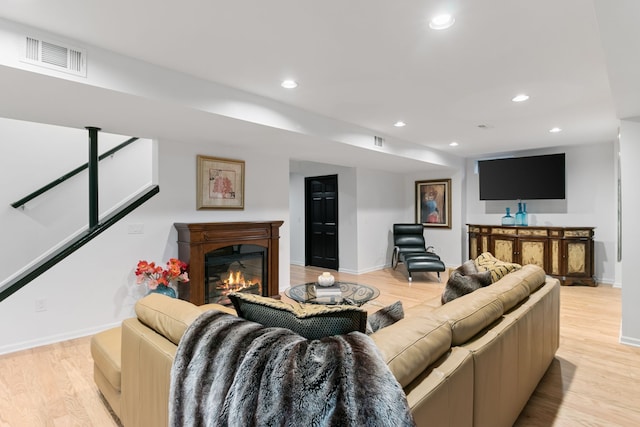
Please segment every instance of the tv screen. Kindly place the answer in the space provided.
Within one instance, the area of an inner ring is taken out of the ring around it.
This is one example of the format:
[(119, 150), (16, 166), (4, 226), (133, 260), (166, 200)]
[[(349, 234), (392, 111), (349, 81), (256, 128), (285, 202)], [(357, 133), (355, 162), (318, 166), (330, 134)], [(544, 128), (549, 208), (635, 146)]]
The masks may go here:
[(565, 153), (557, 154), (478, 161), (479, 185), (480, 200), (513, 200), (552, 199), (565, 199)]

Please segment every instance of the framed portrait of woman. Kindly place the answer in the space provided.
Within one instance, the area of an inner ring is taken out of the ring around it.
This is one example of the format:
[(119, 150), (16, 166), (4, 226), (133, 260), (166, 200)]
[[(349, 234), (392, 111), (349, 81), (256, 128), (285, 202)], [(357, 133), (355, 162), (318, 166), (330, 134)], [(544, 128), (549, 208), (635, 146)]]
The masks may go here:
[(416, 181), (415, 186), (415, 195), (416, 223), (422, 223), (424, 227), (447, 228), (451, 228), (451, 179), (441, 179), (439, 180), (428, 180)]

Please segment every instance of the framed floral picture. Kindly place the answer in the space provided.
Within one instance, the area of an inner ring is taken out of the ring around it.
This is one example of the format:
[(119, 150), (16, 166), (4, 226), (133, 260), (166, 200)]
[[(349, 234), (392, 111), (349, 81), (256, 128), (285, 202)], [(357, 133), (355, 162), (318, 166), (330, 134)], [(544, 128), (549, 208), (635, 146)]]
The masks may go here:
[(197, 209), (244, 209), (244, 177), (245, 161), (211, 157), (199, 155), (197, 157)]
[(416, 223), (422, 223), (424, 227), (447, 228), (451, 228), (451, 179), (442, 179), (440, 180), (432, 180), (416, 181), (415, 186), (415, 195)]

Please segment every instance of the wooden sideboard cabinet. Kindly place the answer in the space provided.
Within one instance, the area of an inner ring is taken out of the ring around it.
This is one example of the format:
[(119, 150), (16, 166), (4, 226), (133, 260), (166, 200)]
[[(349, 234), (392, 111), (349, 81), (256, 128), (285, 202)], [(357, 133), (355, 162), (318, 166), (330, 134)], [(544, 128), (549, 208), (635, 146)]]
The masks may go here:
[(543, 268), (548, 275), (558, 278), (563, 285), (580, 284), (592, 286), (597, 286), (594, 276), (594, 227), (561, 227), (527, 226), (499, 226), (467, 224), (469, 237), (469, 258), (474, 259), (483, 252), (489, 252), (502, 261), (517, 263), (522, 265), (535, 264)]

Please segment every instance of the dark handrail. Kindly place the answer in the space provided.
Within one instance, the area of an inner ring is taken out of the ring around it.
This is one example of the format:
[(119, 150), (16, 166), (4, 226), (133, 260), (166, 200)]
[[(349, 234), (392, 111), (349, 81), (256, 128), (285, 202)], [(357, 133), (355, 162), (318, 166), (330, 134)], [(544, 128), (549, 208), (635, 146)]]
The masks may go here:
[[(80, 166), (57, 179), (44, 186), (25, 197), (11, 204), (11, 207), (18, 208), (37, 197), (76, 175), (89, 167), (87, 162), (84, 165)], [(98, 160), (101, 160), (112, 155), (140, 138), (133, 137), (107, 151), (98, 157)]]
[(32, 280), (39, 276), (90, 241), (111, 226), (148, 200), (159, 192), (159, 186), (155, 185), (150, 187), (142, 194), (128, 204), (115, 211), (106, 217), (98, 225), (78, 236), (19, 275), (0, 288), (0, 302), (8, 297), (20, 289)]

